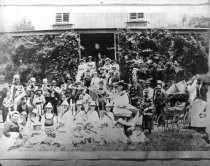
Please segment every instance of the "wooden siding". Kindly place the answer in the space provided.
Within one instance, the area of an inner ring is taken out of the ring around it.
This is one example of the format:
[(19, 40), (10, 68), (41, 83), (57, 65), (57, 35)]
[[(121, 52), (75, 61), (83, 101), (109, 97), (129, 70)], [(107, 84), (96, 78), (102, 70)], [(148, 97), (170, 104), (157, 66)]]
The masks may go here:
[[(90, 29), (95, 28), (125, 28), (126, 26), (126, 22), (130, 21), (129, 17), (129, 13), (71, 13), (70, 16), (70, 23), (73, 24), (73, 28), (86, 28)], [(142, 20), (149, 21), (149, 26), (147, 27), (166, 27), (166, 14), (162, 13), (145, 13), (145, 18)]]

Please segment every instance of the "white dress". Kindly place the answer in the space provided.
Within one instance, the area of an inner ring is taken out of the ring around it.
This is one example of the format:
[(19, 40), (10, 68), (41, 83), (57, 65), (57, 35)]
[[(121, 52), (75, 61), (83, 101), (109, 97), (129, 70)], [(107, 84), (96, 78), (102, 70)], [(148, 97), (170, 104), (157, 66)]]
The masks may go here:
[(113, 112), (115, 115), (116, 116), (121, 116), (128, 117), (132, 116), (132, 112), (131, 111), (130, 112), (128, 108), (129, 106), (129, 100), (128, 96), (124, 91), (121, 95), (117, 94), (116, 94), (112, 97), (114, 97), (114, 107)]
[(190, 111), (191, 115), (191, 126), (194, 127), (206, 127), (206, 116), (202, 116), (205, 114), (204, 111), (205, 109), (206, 111), (207, 103), (207, 102), (201, 99), (197, 99), (192, 103), (192, 107)]

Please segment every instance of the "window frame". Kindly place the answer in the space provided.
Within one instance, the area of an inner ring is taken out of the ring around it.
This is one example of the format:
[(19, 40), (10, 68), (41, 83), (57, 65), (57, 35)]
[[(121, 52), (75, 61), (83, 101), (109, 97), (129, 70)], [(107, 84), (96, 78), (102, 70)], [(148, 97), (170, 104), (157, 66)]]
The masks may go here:
[(63, 13), (59, 12), (60, 13), (56, 13), (56, 15), (55, 22), (58, 23), (68, 23), (70, 20), (69, 15), (71, 14), (67, 12)]
[(145, 18), (144, 15), (144, 13), (129, 13), (129, 19), (132, 21), (136, 21), (141, 20)]

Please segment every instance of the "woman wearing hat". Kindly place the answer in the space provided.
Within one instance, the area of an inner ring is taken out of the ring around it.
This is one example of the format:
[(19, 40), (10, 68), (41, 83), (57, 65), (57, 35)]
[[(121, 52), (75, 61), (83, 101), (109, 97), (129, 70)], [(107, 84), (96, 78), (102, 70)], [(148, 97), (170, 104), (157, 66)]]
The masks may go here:
[(83, 108), (83, 101), (82, 100), (78, 100), (76, 104), (76, 112), (74, 118), (75, 123), (78, 121), (82, 122), (81, 121), (85, 122), (87, 120), (87, 116), (85, 111), (81, 109)]
[(73, 116), (71, 111), (69, 109), (69, 104), (65, 99), (62, 103), (60, 109), (59, 107), (58, 116), (58, 127), (61, 128), (65, 128), (69, 125), (67, 125), (68, 122), (73, 120)]
[(93, 78), (91, 80), (91, 87), (96, 88), (100, 87), (99, 86), (100, 78), (98, 77), (98, 73), (96, 72), (93, 73)]
[(44, 96), (42, 94), (42, 90), (43, 89), (39, 88), (36, 90), (36, 94), (37, 93), (34, 97), (33, 103), (36, 109), (37, 107), (39, 116), (43, 115), (44, 113), (43, 109), (43, 105), (44, 105), (46, 101)]
[(105, 63), (103, 67), (107, 72), (111, 71), (111, 67), (112, 67), (111, 63), (111, 59), (107, 58), (105, 59)]
[(1, 133), (3, 133), (0, 140), (0, 146), (2, 151), (6, 151), (7, 150), (12, 146), (13, 146), (17, 138), (20, 137), (20, 127), (18, 123), (19, 121), (20, 115), (19, 117), (19, 112), (15, 111), (13, 111), (11, 115), (11, 119), (10, 119), (4, 123), (3, 132)]
[(20, 83), (20, 76), (18, 75), (14, 75), (13, 78), (13, 82), (11, 88), (11, 97), (13, 100), (14, 102), (15, 98), (16, 98), (25, 91), (24, 88)]
[(96, 107), (95, 101), (91, 101), (89, 107), (89, 111), (87, 113), (87, 120), (91, 123), (95, 125), (97, 124), (99, 120), (99, 116), (96, 110), (95, 109), (95, 105)]
[(55, 137), (55, 131), (57, 127), (57, 118), (55, 114), (53, 112), (53, 107), (51, 103), (48, 103), (45, 107), (45, 113), (42, 117), (42, 118), (41, 122), (47, 136), (50, 137)]
[(129, 99), (127, 94), (125, 90), (127, 90), (127, 84), (126, 84), (123, 82), (119, 82), (117, 85), (117, 93), (114, 95), (113, 96), (114, 106), (115, 104), (113, 111), (116, 116), (123, 116), (128, 117), (132, 115), (132, 112), (127, 109), (129, 105)]

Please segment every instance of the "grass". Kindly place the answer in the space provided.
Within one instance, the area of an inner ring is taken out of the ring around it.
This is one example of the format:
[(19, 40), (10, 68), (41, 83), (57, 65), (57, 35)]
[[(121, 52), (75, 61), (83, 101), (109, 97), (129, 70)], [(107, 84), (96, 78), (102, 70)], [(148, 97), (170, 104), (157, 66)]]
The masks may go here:
[(170, 131), (166, 131), (159, 133), (152, 133), (151, 135), (147, 135), (150, 141), (146, 143), (138, 143), (140, 144), (133, 143), (129, 144), (119, 143), (111, 143), (106, 145), (90, 144), (80, 144), (76, 147), (72, 145), (68, 144), (62, 146), (52, 145), (50, 146), (45, 144), (39, 145), (34, 145), (31, 147), (22, 147), (18, 149), (13, 149), (16, 151), (210, 151), (210, 148), (206, 142), (204, 138), (204, 134), (202, 134), (192, 130), (188, 130), (179, 132)]

